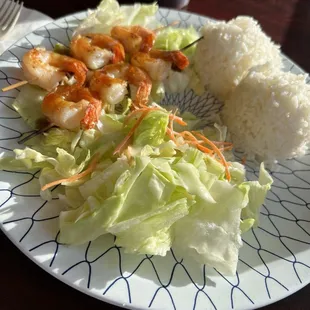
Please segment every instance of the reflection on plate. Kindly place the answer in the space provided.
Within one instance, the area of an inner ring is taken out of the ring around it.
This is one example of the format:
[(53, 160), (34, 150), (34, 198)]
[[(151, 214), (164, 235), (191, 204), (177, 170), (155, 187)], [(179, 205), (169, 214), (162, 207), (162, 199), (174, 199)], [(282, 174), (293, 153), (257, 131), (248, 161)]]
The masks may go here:
[[(113, 237), (108, 235), (82, 246), (70, 247), (58, 244), (58, 215), (62, 207), (56, 198), (50, 202), (44, 202), (40, 199), (36, 173), (1, 172), (0, 183), (0, 217), (1, 227), (7, 236), (28, 256), (40, 266), (60, 280), (85, 293), (108, 302), (132, 308), (145, 309), (251, 309), (271, 303), (292, 293), (310, 282), (310, 153), (302, 158), (286, 161), (278, 165), (272, 173), (275, 182), (262, 209), (260, 226), (243, 236), (244, 245), (240, 252), (240, 258), (237, 275), (230, 277), (225, 277), (216, 270), (198, 265), (172, 251), (165, 258), (124, 254), (121, 249), (113, 245)], [(21, 79), (20, 61), (24, 53), (35, 46), (42, 45), (50, 50), (58, 42), (67, 45), (73, 29), (87, 14), (79, 13), (58, 20), (28, 35), (16, 43), (0, 57), (0, 88), (4, 87)], [(11, 106), (12, 101), (18, 93), (18, 89), (0, 95), (0, 147), (2, 151), (8, 151), (17, 147), (17, 141), (21, 134), (29, 130)], [(164, 104), (178, 104), (182, 110), (189, 110), (198, 116), (210, 116), (218, 112), (221, 106), (208, 92), (201, 97), (195, 96), (192, 91), (188, 90), (182, 94), (166, 96)], [(164, 9), (159, 9), (158, 18), (164, 25), (179, 19), (181, 28), (192, 24), (199, 29), (208, 19), (204, 17), (188, 13)], [(249, 163), (247, 167), (249, 180), (258, 178), (257, 169)], [(289, 60), (284, 59), (286, 69), (298, 73), (302, 71)]]

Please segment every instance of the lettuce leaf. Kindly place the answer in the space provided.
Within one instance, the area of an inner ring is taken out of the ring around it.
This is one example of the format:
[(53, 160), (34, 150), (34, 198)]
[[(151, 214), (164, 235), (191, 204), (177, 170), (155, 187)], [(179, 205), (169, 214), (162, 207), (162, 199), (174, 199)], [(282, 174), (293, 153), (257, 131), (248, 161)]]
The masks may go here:
[(129, 26), (130, 25), (140, 25), (151, 29), (155, 29), (160, 25), (156, 19), (155, 15), (158, 9), (156, 2), (152, 4), (144, 4), (136, 3), (130, 6), (120, 6), (116, 0), (102, 0), (98, 6), (94, 11), (89, 11), (89, 15), (79, 26), (75, 31), (74, 34), (97, 33), (105, 33), (109, 34), (112, 27), (119, 25)]
[(259, 224), (259, 220), (260, 206), (264, 203), (267, 193), (270, 189), (273, 182), (273, 180), (269, 174), (266, 170), (263, 163), (261, 163), (260, 168), (259, 177), (259, 181), (250, 181), (242, 183), (246, 186), (249, 186), (249, 202), (247, 206), (242, 211), (242, 219), (253, 219), (253, 225), (257, 226)]
[(241, 211), (246, 205), (248, 201), (246, 190), (233, 186), (227, 182), (219, 180), (215, 181), (210, 189), (210, 194), (214, 200), (209, 202), (204, 200), (197, 199), (197, 203), (191, 208), (189, 215), (181, 219), (174, 224), (175, 236), (174, 246), (183, 253), (194, 257), (199, 262), (215, 268), (219, 271), (225, 274), (234, 274), (237, 266), (239, 249), (242, 245), (240, 226), (240, 219)]
[(64, 194), (59, 194), (58, 196), (62, 204), (63, 203), (64, 203), (68, 209), (75, 209), (81, 206), (85, 201), (81, 194), (78, 186), (67, 187), (66, 185)]
[(136, 3), (132, 6), (128, 5), (121, 6), (120, 11), (122, 12), (123, 16), (126, 16), (125, 22), (124, 20), (125, 25), (140, 25), (142, 26), (150, 29), (154, 29), (159, 26), (159, 22), (157, 21), (155, 16), (158, 10), (158, 6), (155, 0), (152, 4), (146, 4)]
[(147, 114), (147, 115), (136, 130), (134, 136), (134, 141), (133, 146), (142, 146), (146, 145), (155, 146), (159, 146), (163, 142), (166, 135), (166, 130), (168, 125), (169, 119), (168, 113), (165, 111), (156, 110)]
[(115, 132), (122, 130), (123, 126), (123, 121), (124, 117), (123, 115), (113, 114), (102, 114), (99, 120), (100, 122), (98, 126), (101, 133), (106, 134), (112, 133)]
[[(70, 177), (79, 173), (83, 170), (90, 159), (90, 151), (88, 150), (83, 157), (78, 160), (75, 156), (69, 153), (65, 150), (61, 148), (56, 148), (57, 155), (50, 157), (43, 154), (33, 149), (27, 147), (24, 149), (14, 149), (15, 157), (5, 157), (0, 160), (0, 169), (3, 170), (3, 169), (16, 171), (20, 170), (21, 171), (37, 169), (41, 169), (39, 180), (41, 187), (53, 181)], [(44, 192), (41, 191), (41, 197), (46, 200), (51, 200), (51, 193), (49, 189)], [(63, 184), (68, 186), (71, 184), (65, 181)]]
[(187, 130), (189, 131), (193, 130), (197, 128), (201, 122), (201, 119), (199, 119), (193, 114), (190, 112), (186, 111), (180, 114), (180, 115), (182, 118), (187, 124), (186, 126), (182, 126), (177, 123), (174, 123), (174, 130), (178, 131), (179, 132)]
[(44, 90), (38, 87), (33, 85), (28, 84), (24, 85), (18, 95), (14, 101), (12, 105), (15, 109), (29, 126), (33, 129), (41, 129), (46, 123), (46, 119), (41, 110), (41, 104), (45, 95), (48, 93)]
[(198, 74), (193, 66), (190, 66), (189, 70), (188, 68), (187, 71), (188, 76), (189, 74), (190, 81), (188, 87), (193, 90), (196, 95), (201, 96), (205, 93), (206, 90)]
[(244, 233), (251, 229), (254, 225), (255, 224), (255, 220), (251, 218), (243, 220), (240, 221), (240, 227), (241, 233)]
[(61, 148), (68, 152), (73, 153), (77, 150), (77, 144), (81, 136), (81, 132), (74, 132), (64, 129), (57, 128), (53, 128), (48, 131), (31, 139), (25, 143), (28, 147), (49, 157), (57, 157), (57, 147)]
[[(199, 38), (199, 34), (193, 26), (187, 28), (165, 27), (157, 33), (155, 44), (155, 48), (159, 49), (168, 50), (179, 50), (193, 42)], [(196, 49), (195, 44), (193, 46), (185, 50), (184, 54), (189, 57), (193, 56)]]
[(190, 77), (187, 72), (187, 71), (180, 72), (172, 70), (170, 70), (168, 75), (168, 79), (164, 80), (164, 84), (166, 92), (171, 93), (182, 93), (188, 86), (190, 82)]
[(119, 159), (111, 164), (102, 171), (91, 177), (92, 178), (80, 186), (79, 190), (82, 196), (86, 200), (90, 196), (94, 194), (97, 190), (100, 192), (100, 196), (108, 198), (113, 192), (115, 184), (120, 175), (124, 172), (130, 168), (128, 164), (127, 159)]
[(149, 101), (152, 103), (152, 102), (159, 103), (164, 99), (165, 95), (165, 90), (164, 83), (160, 82), (153, 82), (152, 87), (152, 88)]
[(19, 150), (21, 149), (14, 150), (15, 156), (10, 156), (1, 158), (0, 163), (0, 169), (3, 170), (24, 171), (27, 170), (41, 169), (45, 167), (52, 167), (55, 163), (55, 159), (51, 158), (52, 162), (46, 161), (47, 157), (36, 151), (29, 148), (25, 148), (24, 150)]
[(60, 43), (56, 43), (53, 50), (54, 52), (62, 55), (70, 56), (70, 49), (66, 46)]
[[(154, 165), (149, 157), (137, 157), (135, 161), (135, 165), (131, 168), (124, 166), (125, 171), (121, 174), (121, 170), (113, 169), (116, 174), (109, 179), (109, 185), (103, 175), (107, 176), (111, 174), (107, 169), (97, 178), (96, 182), (90, 181), (81, 186), (82, 195), (86, 196), (91, 193), (86, 202), (79, 208), (75, 210), (62, 212), (60, 218), (60, 240), (64, 243), (77, 244), (92, 240), (102, 234), (109, 232), (119, 236), (120, 240), (125, 244), (123, 232), (135, 234), (138, 228), (133, 228), (137, 225), (144, 227), (147, 225), (145, 221), (152, 218), (150, 222), (153, 226), (149, 232), (145, 231), (145, 236), (154, 242), (154, 236), (152, 233), (156, 234), (157, 230), (168, 229), (173, 223), (187, 212), (184, 208), (188, 208), (193, 200), (193, 196), (185, 193), (185, 190), (174, 184), (167, 177), (167, 172), (163, 173), (158, 169)], [(140, 240), (136, 239), (132, 245), (128, 244), (128, 251), (133, 251), (136, 247), (140, 246)], [(92, 187), (95, 183), (99, 183), (99, 177), (102, 181), (99, 187), (95, 188), (93, 193)], [(153, 254), (157, 251), (154, 247)], [(173, 208), (176, 212), (171, 212)]]
[(167, 252), (171, 248), (174, 237), (173, 231), (170, 229), (171, 225), (181, 218), (188, 214), (188, 207), (186, 198), (182, 198), (167, 205), (164, 212), (151, 217), (132, 227), (120, 233), (116, 234), (117, 237), (115, 241), (116, 245), (124, 247), (126, 253), (142, 253), (152, 255), (158, 255), (165, 256)]

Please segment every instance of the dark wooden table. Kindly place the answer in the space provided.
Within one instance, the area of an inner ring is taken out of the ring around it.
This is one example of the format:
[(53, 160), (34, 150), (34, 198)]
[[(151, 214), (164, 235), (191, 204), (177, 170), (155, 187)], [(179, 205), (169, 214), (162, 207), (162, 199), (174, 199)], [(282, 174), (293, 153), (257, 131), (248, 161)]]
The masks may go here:
[[(111, 309), (115, 310), (120, 308), (104, 303), (81, 293), (75, 290), (52, 277), (33, 263), (25, 256), (0, 232), (1, 253), (0, 257), (1, 277), (0, 310), (53, 309)], [(264, 29), (277, 43), (281, 44), (283, 52), (291, 58), (307, 71), (310, 72), (310, 0), (191, 0), (187, 10), (219, 19), (229, 19), (239, 15), (251, 15), (259, 21)], [(85, 1), (81, 0), (68, 1), (58, 0), (47, 1), (37, 0), (23, 0), (26, 6), (43, 12), (51, 17), (56, 18), (77, 11), (84, 10), (88, 7), (94, 7), (98, 4), (96, 0)], [(264, 308), (266, 310), (310, 309), (309, 303), (310, 285), (295, 294), (277, 303)], [(129, 3), (133, 1), (119, 1), (123, 3)]]

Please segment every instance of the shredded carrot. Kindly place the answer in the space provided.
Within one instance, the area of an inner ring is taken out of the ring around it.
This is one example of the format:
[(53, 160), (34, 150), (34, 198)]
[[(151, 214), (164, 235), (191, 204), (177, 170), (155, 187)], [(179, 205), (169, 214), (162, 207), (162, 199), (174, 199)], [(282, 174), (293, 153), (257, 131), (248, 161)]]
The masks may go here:
[(145, 110), (139, 118), (135, 124), (131, 129), (124, 139), (123, 140), (116, 148), (113, 153), (113, 155), (116, 155), (117, 153), (121, 153), (124, 148), (127, 144), (134, 133), (135, 131), (141, 123), (144, 118), (149, 112), (149, 110)]
[(141, 108), (146, 108), (149, 107), (145, 104), (142, 103), (138, 106)]
[(226, 177), (229, 182), (231, 180), (231, 176), (229, 171), (229, 167), (227, 162), (225, 158), (221, 152), (215, 144), (211, 141), (198, 132), (194, 132), (196, 131), (192, 132), (197, 136), (203, 140), (208, 144), (211, 146), (214, 151), (219, 157), (221, 160), (221, 161), (225, 168)]
[[(124, 124), (128, 123), (129, 120), (136, 115), (140, 113), (142, 113), (138, 120), (134, 126), (130, 131), (123, 141), (118, 145), (113, 154), (115, 155), (115, 154), (119, 153), (125, 148), (129, 141), (135, 130), (139, 125), (143, 119), (149, 112), (157, 110), (161, 110), (160, 109), (159, 107), (150, 107), (144, 106), (140, 108), (136, 108), (128, 114), (124, 122)], [(169, 137), (175, 142), (176, 142), (175, 135), (174, 137), (173, 122), (175, 121), (179, 123), (181, 125), (186, 126), (187, 124), (179, 117), (174, 114), (169, 114), (169, 119), (170, 121), (168, 127), (166, 131)]]
[(184, 122), (182, 118), (177, 116), (173, 114), (171, 114), (170, 113), (169, 118), (174, 120), (175, 121), (179, 124), (183, 126), (186, 126), (187, 124), (188, 123)]
[[(218, 146), (219, 150), (222, 151), (232, 150), (233, 146), (234, 145), (230, 142), (219, 141), (215, 141), (209, 140), (213, 143), (217, 146)], [(207, 142), (203, 141), (199, 141), (200, 145), (202, 142), (203, 144), (206, 143), (207, 145)]]
[(98, 162), (100, 155), (98, 154), (96, 154), (90, 163), (87, 169), (84, 171), (76, 175), (71, 176), (71, 177), (58, 180), (51, 182), (43, 186), (41, 189), (43, 191), (47, 189), (60, 184), (64, 182), (72, 182), (80, 179), (86, 176), (94, 171)]
[(244, 166), (245, 164), (247, 159), (246, 156), (243, 156), (241, 160), (241, 162)]
[(183, 144), (187, 144), (196, 146), (200, 143), (194, 141), (186, 140), (185, 139)]
[(193, 141), (186, 141), (184, 142), (190, 145), (193, 145), (198, 149), (201, 151), (210, 155), (213, 155), (214, 152), (208, 148), (203, 146), (197, 142)]
[(176, 138), (175, 138), (173, 130), (171, 130), (168, 126), (166, 132), (170, 139), (174, 141), (176, 144)]
[(210, 149), (208, 148), (203, 146), (197, 142), (191, 141), (186, 141), (187, 144), (191, 144), (196, 146), (196, 148), (197, 148), (201, 151), (208, 154), (212, 155), (215, 153)]
[[(162, 110), (158, 107), (150, 107), (144, 106), (140, 108), (137, 108), (134, 110), (129, 114), (127, 116), (124, 122), (125, 125), (129, 120), (130, 119), (135, 115), (139, 113), (145, 111), (147, 111)], [(186, 126), (187, 124), (188, 123), (184, 122), (182, 118), (177, 116), (174, 114), (169, 114), (169, 119), (175, 121), (179, 124), (183, 126)]]
[(148, 112), (156, 110), (157, 110), (161, 109), (157, 107), (146, 107), (142, 108), (135, 110), (128, 114), (124, 122), (124, 124), (128, 123), (129, 119), (130, 119), (137, 114), (139, 114), (141, 112), (148, 111)]
[(203, 145), (205, 143), (203, 141), (199, 140), (194, 140), (192, 139), (188, 140), (187, 138), (183, 137), (185, 142), (190, 144), (189, 142), (193, 142), (191, 144), (199, 144)]
[(184, 131), (179, 134), (184, 138), (187, 136), (191, 139), (190, 140), (198, 143), (198, 142), (197, 138), (190, 132), (188, 131)]
[(215, 153), (213, 151), (208, 148), (201, 145), (202, 144), (197, 144), (197, 148), (205, 153), (211, 154)]
[(231, 146), (234, 145), (230, 142), (220, 141), (212, 141), (212, 140), (210, 141), (217, 145), (222, 145)]
[(28, 81), (24, 81), (26, 80), (22, 81), (16, 83), (12, 85), (10, 85), (1, 89), (3, 90), (1, 91), (5, 92), (19, 87), (24, 85), (28, 83)]
[[(187, 131), (184, 131), (179, 134), (184, 138), (185, 143), (191, 144), (196, 146), (199, 150), (203, 151), (204, 153), (213, 154), (213, 151), (208, 148), (205, 147), (201, 145), (200, 141), (198, 141), (198, 140), (191, 132)], [(189, 139), (188, 141), (186, 138), (187, 136)]]
[[(174, 128), (174, 117), (173, 119), (169, 119), (169, 122), (167, 130), (168, 134), (171, 140), (172, 139), (175, 143), (176, 145), (177, 143), (177, 141), (175, 137)], [(173, 114), (175, 116), (178, 110), (177, 108)]]
[[(132, 111), (139, 109), (138, 106), (135, 105), (134, 101), (132, 101), (132, 103), (130, 107), (132, 110)], [(133, 108), (134, 109), (132, 109), (132, 108)]]
[(232, 150), (233, 146), (228, 146), (224, 147), (218, 149), (221, 151), (225, 151)]
[[(172, 119), (169, 118), (169, 125), (172, 132), (174, 131), (174, 121), (175, 119), (174, 118)], [(173, 114), (175, 117), (178, 111), (178, 109), (176, 109)]]

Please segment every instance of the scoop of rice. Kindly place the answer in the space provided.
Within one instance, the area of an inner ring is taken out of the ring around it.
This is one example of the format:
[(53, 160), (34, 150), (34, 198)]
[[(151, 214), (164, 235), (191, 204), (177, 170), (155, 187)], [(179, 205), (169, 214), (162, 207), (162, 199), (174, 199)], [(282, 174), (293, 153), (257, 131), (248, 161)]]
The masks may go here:
[(241, 16), (228, 22), (211, 22), (205, 25), (201, 32), (204, 38), (197, 46), (194, 62), (197, 71), (203, 83), (218, 99), (223, 100), (227, 99), (233, 90), (253, 66), (264, 64), (268, 62), (272, 64), (275, 68), (282, 68), (282, 62), (279, 47), (273, 43), (269, 37), (262, 31), (260, 26), (257, 21), (250, 17)]
[(310, 137), (310, 85), (306, 84), (305, 80), (308, 75), (296, 75), (289, 72), (274, 71), (274, 70), (262, 72), (258, 70), (252, 70), (241, 82), (226, 103), (222, 113), (223, 122), (228, 128), (235, 147), (244, 151), (248, 158), (254, 158), (271, 162), (277, 160), (289, 158), (305, 154)]

